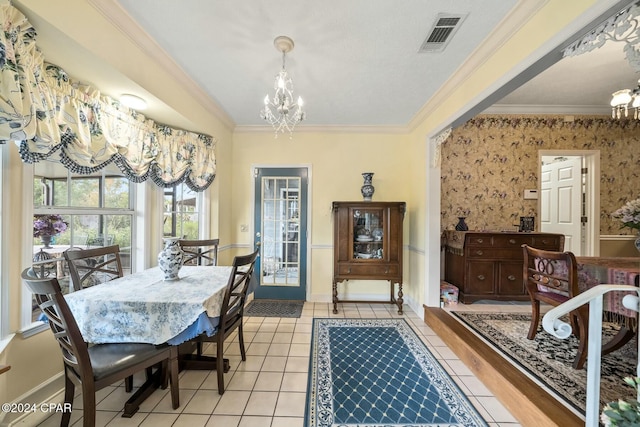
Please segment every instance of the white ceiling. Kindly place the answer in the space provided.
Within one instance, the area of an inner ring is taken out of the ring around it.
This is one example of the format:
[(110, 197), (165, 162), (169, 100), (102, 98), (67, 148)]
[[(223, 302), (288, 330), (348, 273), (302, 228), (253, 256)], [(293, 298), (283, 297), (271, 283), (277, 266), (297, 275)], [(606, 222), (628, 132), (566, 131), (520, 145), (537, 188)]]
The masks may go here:
[[(281, 67), (281, 54), (273, 47), (273, 39), (281, 34), (293, 38), (296, 48), (287, 56), (286, 67), (294, 81), (294, 93), (304, 98), (307, 116), (304, 126), (405, 126), (495, 30), (496, 26), (508, 24), (505, 18), (516, 7), (533, 4), (531, 0), (325, 0), (321, 1), (257, 0), (89, 0), (114, 20), (123, 13), (135, 21), (118, 27), (127, 33), (132, 27), (154, 40), (161, 55), (167, 55), (225, 112), (234, 126), (265, 126), (259, 115), (264, 95), (272, 94), (274, 77)], [(507, 96), (487, 111), (492, 112), (554, 112), (554, 107), (565, 113), (607, 113), (611, 93), (619, 88), (635, 88), (639, 76), (628, 66), (619, 42), (581, 56), (564, 59)], [(179, 125), (175, 116), (140, 85), (126, 79), (66, 36), (63, 28), (56, 28), (28, 9), (29, 0), (17, 0), (13, 2), (38, 30), (37, 42), (48, 61), (61, 66), (73, 76), (85, 80), (114, 97), (125, 91), (142, 94), (150, 101), (151, 107), (145, 114), (160, 122)], [(421, 54), (418, 50), (430, 31), (438, 13), (464, 14), (466, 18), (443, 52)]]

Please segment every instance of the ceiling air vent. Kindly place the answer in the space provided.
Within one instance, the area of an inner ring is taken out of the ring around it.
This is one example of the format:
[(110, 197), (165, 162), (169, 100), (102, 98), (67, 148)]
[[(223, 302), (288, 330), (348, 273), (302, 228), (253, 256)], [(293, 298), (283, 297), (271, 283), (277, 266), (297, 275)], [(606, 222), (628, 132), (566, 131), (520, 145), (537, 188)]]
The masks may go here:
[(444, 49), (460, 26), (466, 15), (438, 14), (434, 24), (431, 29), (428, 36), (421, 46), (418, 52), (438, 52), (444, 50)]

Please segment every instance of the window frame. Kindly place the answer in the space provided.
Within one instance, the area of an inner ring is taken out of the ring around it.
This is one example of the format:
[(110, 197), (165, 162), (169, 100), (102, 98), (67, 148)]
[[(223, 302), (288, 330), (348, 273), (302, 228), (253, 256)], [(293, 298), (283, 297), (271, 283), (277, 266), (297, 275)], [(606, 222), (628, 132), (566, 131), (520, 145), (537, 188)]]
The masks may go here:
[[(10, 181), (7, 178), (10, 153), (7, 152), (9, 144), (5, 144), (0, 147), (0, 244), (0, 272), (5, 272), (9, 271), (9, 262), (8, 255), (5, 251), (5, 244), (6, 238), (10, 224), (5, 219), (5, 207), (9, 207), (9, 192), (5, 188), (5, 183)], [(10, 331), (10, 309), (9, 299), (10, 295), (9, 288), (10, 285), (9, 274), (0, 274), (0, 354), (14, 335)]]
[[(145, 235), (149, 234), (144, 225), (144, 203), (140, 203), (147, 195), (143, 184), (137, 185), (129, 181), (129, 209), (93, 207), (89, 208), (64, 206), (35, 208), (33, 187), (35, 171), (34, 165), (23, 163), (23, 205), (24, 219), (32, 218), (34, 214), (49, 213), (53, 210), (63, 215), (111, 215), (118, 214), (131, 215), (131, 271), (135, 273), (140, 266), (137, 261), (137, 257), (144, 258), (145, 253), (137, 250), (137, 241), (145, 241)], [(20, 314), (20, 332), (25, 338), (47, 329), (48, 325), (40, 321), (34, 321), (32, 317), (32, 293), (23, 286), (21, 295)], [(33, 233), (31, 220), (24, 220), (23, 225), (23, 266), (21, 270), (32, 265), (33, 253)], [(99, 184), (101, 191), (105, 178), (102, 174)], [(143, 206), (142, 211), (137, 208)]]

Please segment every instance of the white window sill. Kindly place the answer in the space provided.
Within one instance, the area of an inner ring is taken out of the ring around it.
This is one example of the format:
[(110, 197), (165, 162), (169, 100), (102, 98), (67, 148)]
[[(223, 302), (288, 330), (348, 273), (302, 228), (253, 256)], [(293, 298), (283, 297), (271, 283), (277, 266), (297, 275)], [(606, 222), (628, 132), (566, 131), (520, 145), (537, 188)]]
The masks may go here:
[(41, 332), (49, 329), (49, 325), (46, 323), (41, 321), (37, 321), (18, 331), (22, 338), (28, 338), (37, 334)]

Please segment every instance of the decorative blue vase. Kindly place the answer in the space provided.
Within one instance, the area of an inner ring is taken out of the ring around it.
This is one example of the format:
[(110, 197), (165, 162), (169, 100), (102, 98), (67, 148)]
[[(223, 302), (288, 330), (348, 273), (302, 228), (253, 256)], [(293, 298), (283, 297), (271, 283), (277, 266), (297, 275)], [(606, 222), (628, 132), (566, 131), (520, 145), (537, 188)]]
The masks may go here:
[(180, 238), (174, 237), (164, 239), (165, 246), (158, 256), (158, 265), (164, 274), (164, 280), (167, 281), (178, 280), (179, 278), (178, 274), (183, 264), (184, 254), (178, 242)]
[(365, 201), (371, 201), (375, 190), (374, 186), (372, 184), (372, 178), (374, 173), (370, 172), (366, 172), (361, 174), (364, 179), (364, 183), (361, 189), (361, 193)]

